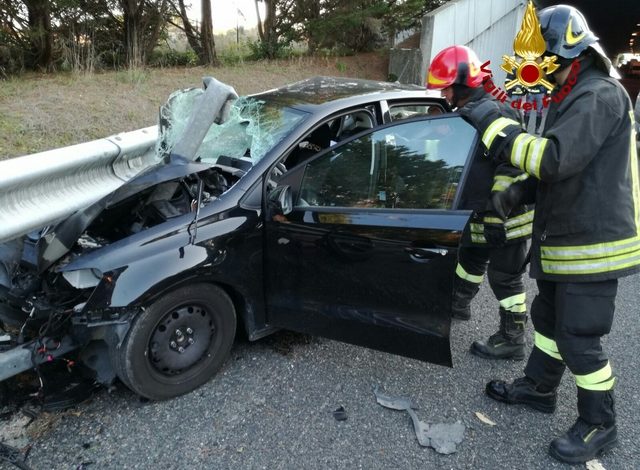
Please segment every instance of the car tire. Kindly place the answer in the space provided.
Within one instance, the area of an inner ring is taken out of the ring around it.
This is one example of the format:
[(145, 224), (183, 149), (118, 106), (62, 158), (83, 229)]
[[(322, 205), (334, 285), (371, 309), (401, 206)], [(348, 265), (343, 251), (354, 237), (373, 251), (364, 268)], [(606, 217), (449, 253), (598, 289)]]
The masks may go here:
[(179, 288), (157, 300), (135, 318), (125, 338), (119, 347), (112, 347), (111, 353), (113, 366), (120, 380), (130, 389), (143, 397), (154, 400), (164, 400), (190, 392), (208, 381), (220, 368), (227, 357), (234, 341), (236, 326), (236, 315), (232, 301), (224, 291), (210, 284), (196, 284)]

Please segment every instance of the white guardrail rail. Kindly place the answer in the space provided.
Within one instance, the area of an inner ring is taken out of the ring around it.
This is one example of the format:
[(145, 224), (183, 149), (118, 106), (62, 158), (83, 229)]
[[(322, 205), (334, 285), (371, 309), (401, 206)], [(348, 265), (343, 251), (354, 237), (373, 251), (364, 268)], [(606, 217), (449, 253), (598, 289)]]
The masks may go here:
[(98, 200), (116, 189), (141, 171), (157, 162), (155, 150), (158, 133), (157, 125), (101, 139), (11, 159), (0, 161), (0, 243), (12, 239), (60, 219)]

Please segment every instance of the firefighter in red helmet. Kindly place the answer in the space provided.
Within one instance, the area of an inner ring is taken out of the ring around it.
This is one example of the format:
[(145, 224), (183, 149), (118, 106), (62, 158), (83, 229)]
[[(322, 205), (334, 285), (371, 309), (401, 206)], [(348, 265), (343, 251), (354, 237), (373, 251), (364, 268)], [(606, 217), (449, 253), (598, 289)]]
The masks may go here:
[[(470, 303), (478, 291), (485, 273), (499, 304), (500, 325), (497, 332), (484, 341), (474, 341), (471, 346), (471, 352), (481, 357), (493, 359), (524, 359), (524, 333), (527, 316), (526, 295), (523, 277), (525, 270), (528, 240), (531, 234), (533, 214), (532, 208), (522, 203), (524, 194), (529, 192), (529, 177), (521, 171), (504, 164), (496, 165), (491, 158), (487, 158), (484, 146), (479, 146), (471, 164), (468, 182), (462, 195), (460, 208), (472, 210), (472, 214), (464, 229), (459, 247), (452, 307), (452, 318), (466, 320), (470, 319)], [(439, 90), (455, 109), (471, 102), (493, 101), (500, 107), (502, 115), (517, 121), (520, 116), (508, 106), (503, 105), (486, 92), (483, 83), (487, 78), (475, 53), (470, 48), (458, 45), (446, 48), (435, 56), (429, 67), (427, 81), (427, 88)]]

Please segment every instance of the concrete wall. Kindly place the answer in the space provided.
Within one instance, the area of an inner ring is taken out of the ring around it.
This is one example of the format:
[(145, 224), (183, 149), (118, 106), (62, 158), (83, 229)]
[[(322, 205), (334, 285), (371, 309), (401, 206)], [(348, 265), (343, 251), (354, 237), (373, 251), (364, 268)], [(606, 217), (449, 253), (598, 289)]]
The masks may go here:
[[(495, 82), (502, 85), (506, 74), (499, 68), (502, 61), (502, 55), (513, 55), (513, 41), (520, 27), (526, 4), (526, 0), (453, 0), (426, 15), (423, 20), (419, 55), (412, 55), (392, 48), (389, 73), (401, 78), (400, 82), (409, 83), (424, 84), (429, 63), (438, 52), (448, 46), (458, 44), (467, 45), (476, 51), (481, 61), (490, 60)], [(413, 62), (406, 64), (402, 63), (402, 57)], [(406, 71), (421, 71), (411, 74)]]
[(407, 83), (420, 84), (422, 73), (423, 59), (421, 49), (396, 49), (391, 50), (389, 66), (390, 80), (396, 80), (402, 83)]

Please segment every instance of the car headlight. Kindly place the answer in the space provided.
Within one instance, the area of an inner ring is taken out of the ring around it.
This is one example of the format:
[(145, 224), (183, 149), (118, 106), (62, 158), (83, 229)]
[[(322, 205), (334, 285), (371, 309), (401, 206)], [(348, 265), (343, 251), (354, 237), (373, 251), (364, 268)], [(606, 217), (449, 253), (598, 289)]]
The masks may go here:
[(66, 271), (62, 273), (63, 276), (69, 284), (78, 289), (83, 289), (97, 286), (102, 278), (102, 273), (95, 269), (80, 269), (82, 270)]

